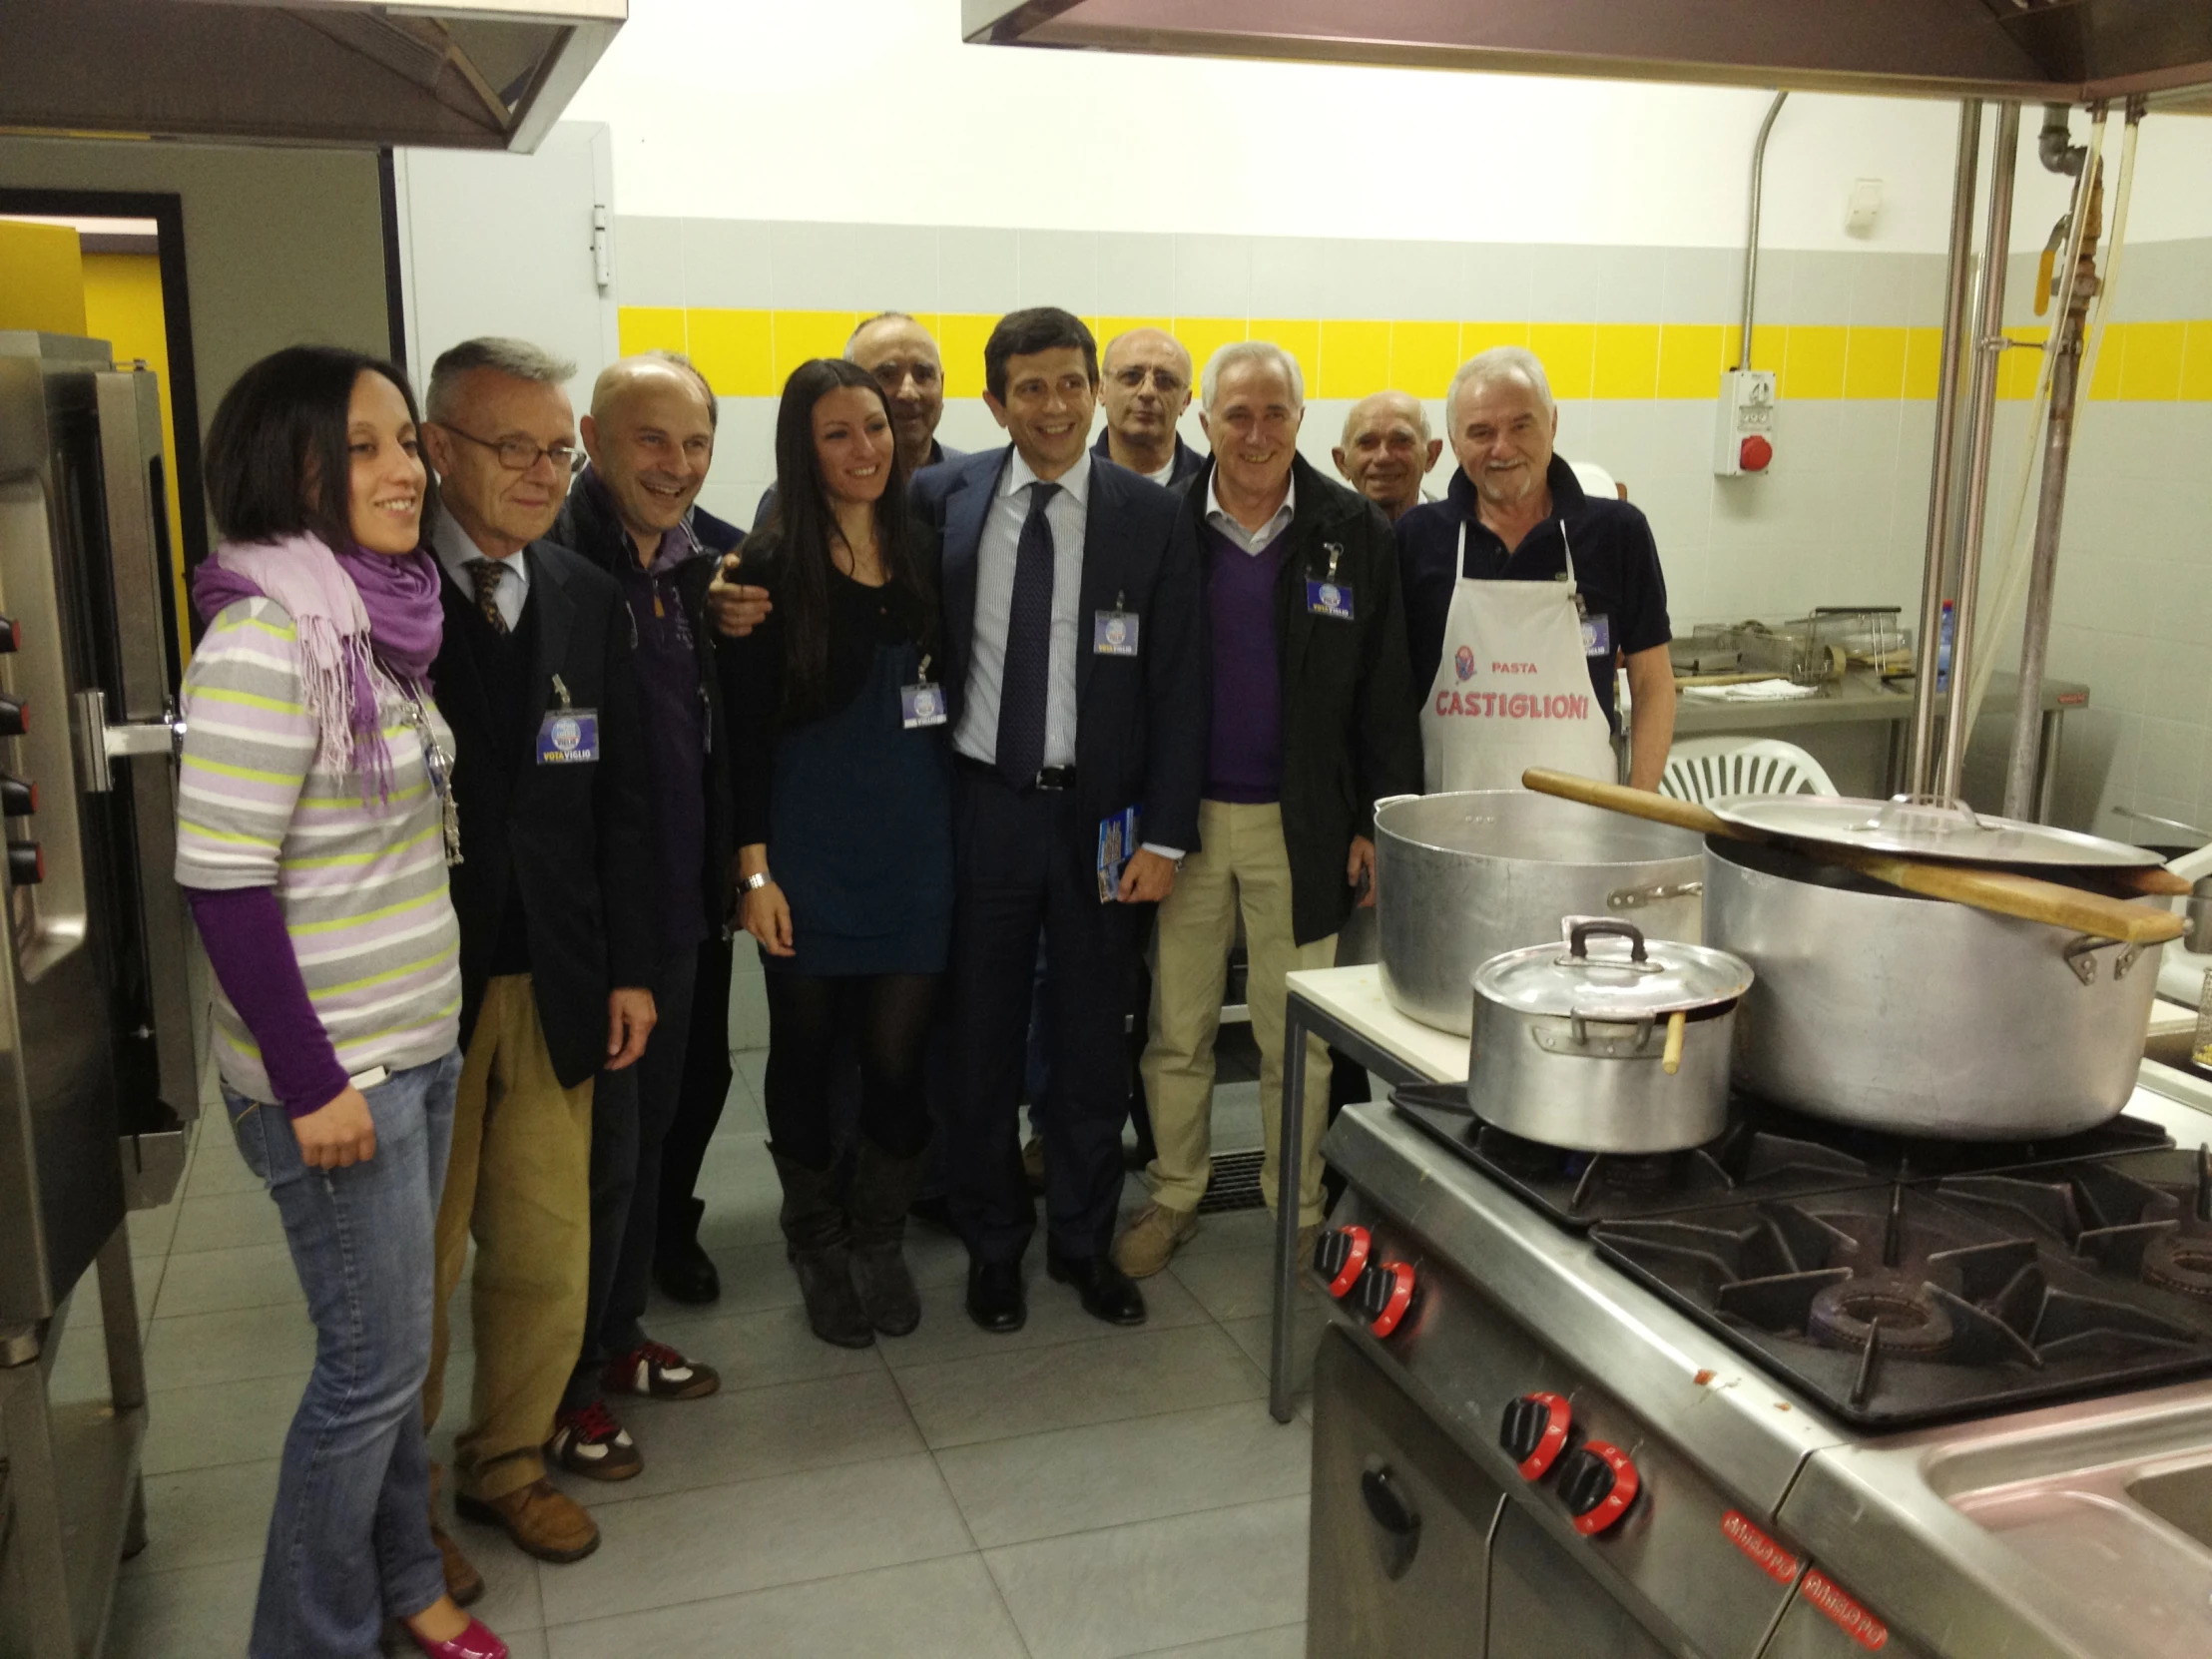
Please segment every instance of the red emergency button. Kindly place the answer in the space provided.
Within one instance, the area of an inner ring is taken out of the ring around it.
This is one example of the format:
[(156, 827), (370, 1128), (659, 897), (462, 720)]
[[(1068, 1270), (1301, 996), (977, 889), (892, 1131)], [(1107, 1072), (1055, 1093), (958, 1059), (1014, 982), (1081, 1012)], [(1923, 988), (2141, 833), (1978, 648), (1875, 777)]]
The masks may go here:
[(1773, 449), (1769, 440), (1754, 433), (1742, 439), (1740, 447), (1740, 465), (1745, 472), (1757, 472), (1765, 470), (1773, 459)]
[(1370, 1265), (1361, 1275), (1353, 1293), (1355, 1306), (1368, 1321), (1368, 1329), (1378, 1338), (1387, 1337), (1399, 1326), (1410, 1304), (1414, 1288), (1414, 1270), (1400, 1261)]
[(1534, 1481), (1548, 1471), (1566, 1445), (1571, 1424), (1571, 1408), (1564, 1398), (1546, 1390), (1522, 1395), (1507, 1404), (1502, 1417), (1499, 1436), (1500, 1444), (1515, 1461), (1516, 1471), (1526, 1480)]
[(1329, 1230), (1317, 1240), (1313, 1268), (1327, 1283), (1328, 1292), (1333, 1298), (1342, 1299), (1353, 1289), (1369, 1262), (1373, 1239), (1367, 1230), (1357, 1225)]
[(1590, 1440), (1561, 1460), (1558, 1471), (1558, 1489), (1579, 1534), (1594, 1536), (1614, 1524), (1636, 1496), (1641, 1481), (1629, 1456), (1609, 1442)]

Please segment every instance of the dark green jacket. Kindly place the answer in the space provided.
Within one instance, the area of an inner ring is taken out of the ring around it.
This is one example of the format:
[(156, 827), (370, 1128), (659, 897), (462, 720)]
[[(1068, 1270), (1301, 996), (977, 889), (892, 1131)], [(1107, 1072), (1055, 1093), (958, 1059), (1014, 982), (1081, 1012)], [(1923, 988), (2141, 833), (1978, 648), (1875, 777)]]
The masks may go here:
[[(1380, 507), (1323, 475), (1301, 456), (1294, 460), (1296, 507), (1276, 593), (1282, 696), (1284, 765), (1281, 806), (1293, 887), (1293, 934), (1301, 945), (1340, 931), (1356, 900), (1345, 875), (1354, 835), (1373, 837), (1375, 805), (1381, 799), (1421, 790), (1421, 755), (1411, 693), (1394, 536)], [(1336, 580), (1353, 591), (1353, 621), (1320, 617), (1308, 610), (1306, 583), (1329, 575), (1332, 548), (1336, 550)], [(1199, 536), (1209, 577), (1213, 546), (1203, 533), (1212, 462), (1184, 484), (1183, 512)]]

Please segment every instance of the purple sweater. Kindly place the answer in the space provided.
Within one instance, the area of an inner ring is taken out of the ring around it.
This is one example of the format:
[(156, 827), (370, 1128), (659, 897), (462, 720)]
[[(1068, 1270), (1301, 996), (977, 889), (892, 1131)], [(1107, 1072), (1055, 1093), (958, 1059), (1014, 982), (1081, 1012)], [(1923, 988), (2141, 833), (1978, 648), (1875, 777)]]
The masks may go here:
[(1236, 804), (1265, 804), (1280, 800), (1283, 763), (1281, 678), (1275, 592), (1286, 549), (1282, 535), (1253, 554), (1209, 526), (1204, 532), (1208, 551), (1208, 600), (1212, 669), (1212, 708), (1205, 799)]
[(274, 887), (220, 889), (184, 888), (219, 983), (259, 1048), (273, 1089), (289, 1117), (297, 1118), (325, 1106), (348, 1086), (348, 1074), (338, 1062), (332, 1043), (312, 1006)]

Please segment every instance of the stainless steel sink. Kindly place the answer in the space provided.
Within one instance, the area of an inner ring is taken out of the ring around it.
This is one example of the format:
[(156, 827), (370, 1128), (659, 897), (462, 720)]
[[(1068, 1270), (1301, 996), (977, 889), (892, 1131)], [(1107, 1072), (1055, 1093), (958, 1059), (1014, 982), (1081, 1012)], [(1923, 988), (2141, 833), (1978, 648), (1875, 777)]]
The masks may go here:
[(2043, 1584), (2060, 1621), (2112, 1659), (2192, 1659), (2212, 1651), (2212, 1402), (2198, 1400), (1932, 1451), (1922, 1464), (1925, 1477), (1937, 1496), (1984, 1530)]

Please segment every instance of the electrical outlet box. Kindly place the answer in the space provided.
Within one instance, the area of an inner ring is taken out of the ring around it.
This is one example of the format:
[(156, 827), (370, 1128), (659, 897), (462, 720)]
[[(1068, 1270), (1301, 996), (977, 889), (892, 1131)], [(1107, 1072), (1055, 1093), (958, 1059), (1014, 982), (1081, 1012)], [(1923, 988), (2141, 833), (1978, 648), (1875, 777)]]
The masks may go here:
[(1770, 466), (1774, 452), (1776, 420), (1775, 377), (1771, 370), (1730, 369), (1723, 372), (1717, 413), (1714, 459), (1714, 474), (1725, 477), (1762, 473)]

